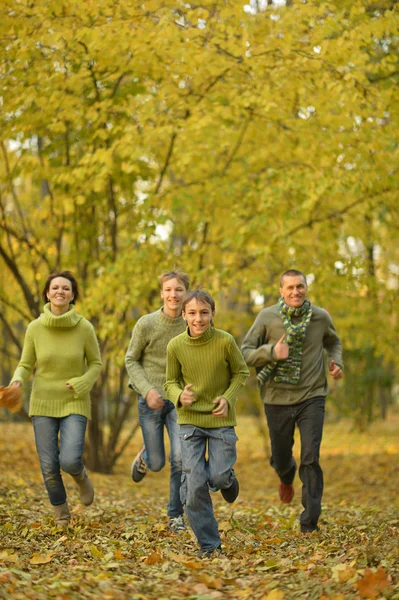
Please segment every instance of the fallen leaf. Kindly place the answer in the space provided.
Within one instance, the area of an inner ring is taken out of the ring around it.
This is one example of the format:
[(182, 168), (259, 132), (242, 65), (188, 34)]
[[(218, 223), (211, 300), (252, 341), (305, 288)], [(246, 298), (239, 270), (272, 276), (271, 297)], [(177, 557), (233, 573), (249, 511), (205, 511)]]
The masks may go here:
[(370, 569), (365, 569), (364, 573), (362, 578), (357, 581), (357, 585), (360, 595), (365, 598), (376, 598), (382, 592), (390, 585), (389, 579), (387, 574), (382, 567), (378, 567), (377, 571), (373, 571)]
[(279, 588), (276, 588), (272, 590), (267, 594), (268, 595), (262, 596), (260, 600), (283, 600), (285, 596), (285, 595), (283, 591), (278, 589)]
[(18, 560), (18, 555), (16, 555), (13, 551), (9, 551), (5, 550), (1, 552), (0, 553), (0, 563), (5, 563), (9, 562), (13, 563), (17, 563), (19, 559)]
[(338, 564), (333, 567), (332, 570), (334, 580), (339, 582), (344, 583), (348, 581), (356, 575), (356, 570), (348, 564)]
[(155, 552), (151, 554), (147, 556), (146, 556), (143, 562), (148, 565), (154, 565), (162, 561), (163, 559), (162, 555), (158, 552)]
[(206, 594), (209, 592), (209, 589), (205, 584), (201, 583), (197, 583), (199, 584), (195, 584), (192, 589), (197, 595)]
[(37, 565), (45, 564), (50, 563), (54, 555), (53, 553), (48, 553), (44, 555), (38, 553), (34, 553), (36, 554), (33, 554), (30, 560), (30, 564)]
[(200, 573), (197, 578), (202, 583), (203, 583), (210, 588), (218, 590), (222, 588), (223, 586), (223, 582), (221, 578), (212, 576), (213, 575), (209, 575), (206, 573)]

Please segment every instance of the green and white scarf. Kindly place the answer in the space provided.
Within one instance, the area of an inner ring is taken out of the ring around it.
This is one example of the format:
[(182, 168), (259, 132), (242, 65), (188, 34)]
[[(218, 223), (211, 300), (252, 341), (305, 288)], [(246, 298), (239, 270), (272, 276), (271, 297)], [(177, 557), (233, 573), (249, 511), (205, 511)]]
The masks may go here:
[[(286, 336), (285, 340), (289, 347), (289, 355), (287, 359), (276, 361), (269, 363), (257, 374), (257, 378), (261, 385), (265, 383), (271, 378), (275, 383), (287, 383), (295, 385), (299, 383), (301, 370), (303, 343), (305, 336), (307, 327), (310, 321), (312, 314), (311, 304), (307, 298), (301, 306), (297, 308), (288, 306), (282, 297), (278, 300), (278, 309), (282, 318), (286, 332)], [(297, 324), (292, 324), (292, 317), (300, 317), (301, 321)]]

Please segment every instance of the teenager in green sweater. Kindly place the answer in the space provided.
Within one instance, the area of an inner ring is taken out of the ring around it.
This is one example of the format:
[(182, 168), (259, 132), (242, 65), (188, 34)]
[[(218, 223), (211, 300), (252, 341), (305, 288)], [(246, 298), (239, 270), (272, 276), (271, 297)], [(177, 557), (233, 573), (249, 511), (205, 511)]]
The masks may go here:
[(323, 474), (319, 461), (326, 398), (328, 389), (323, 351), (327, 353), (329, 374), (335, 380), (341, 379), (343, 366), (341, 342), (327, 311), (310, 303), (306, 297), (308, 288), (305, 275), (298, 270), (287, 270), (280, 278), (280, 298), (277, 304), (261, 310), (242, 343), (242, 351), (248, 365), (256, 368), (262, 398), (269, 428), (272, 451), (270, 463), (280, 478), (279, 495), (282, 503), (290, 503), (295, 495), (293, 483), (297, 467), (293, 456), (294, 432), (296, 424), (300, 430), (301, 448), (299, 475), (302, 482), (302, 502), (304, 509), (300, 517), (301, 532), (307, 534), (318, 529), (318, 520), (321, 513), (321, 503), (323, 488)]
[(48, 276), (42, 295), (45, 304), (43, 313), (28, 325), (21, 358), (11, 381), (11, 386), (20, 386), (28, 380), (34, 368), (36, 368), (30, 400), (29, 413), (32, 419), (37, 449), (44, 481), (50, 501), (53, 506), (57, 526), (66, 527), (70, 519), (65, 489), (61, 474), (61, 469), (72, 476), (79, 488), (81, 502), (86, 506), (93, 502), (94, 492), (82, 460), (85, 433), (87, 422), (91, 415), (90, 392), (101, 370), (101, 359), (96, 335), (90, 322), (76, 312), (74, 304), (79, 298), (78, 283), (68, 270)]
[(183, 470), (181, 494), (187, 517), (200, 545), (199, 557), (208, 557), (221, 546), (221, 541), (209, 491), (220, 491), (228, 503), (234, 502), (239, 492), (239, 485), (233, 469), (236, 459), (236, 436), (234, 428), (236, 421), (235, 405), (238, 394), (250, 373), (232, 335), (212, 326), (216, 307), (213, 299), (206, 291), (194, 290), (187, 295), (183, 302), (183, 316), (187, 323), (187, 330), (169, 342), (167, 349), (167, 371), (165, 388), (169, 399), (176, 407), (180, 429)]
[(175, 532), (185, 528), (183, 516), (184, 511), (180, 497), (181, 473), (182, 465), (179, 432), (175, 407), (167, 398), (163, 387), (166, 379), (166, 348), (170, 340), (185, 330), (185, 322), (181, 315), (183, 299), (189, 287), (189, 276), (180, 270), (163, 272), (158, 278), (163, 307), (152, 313), (145, 315), (138, 320), (133, 330), (131, 339), (126, 355), (125, 362), (129, 377), (129, 386), (138, 393), (138, 414), (144, 440), (144, 444), (132, 463), (131, 475), (134, 482), (139, 483), (149, 470), (157, 473), (165, 466), (165, 450), (164, 433), (166, 428), (170, 442), (170, 493), (167, 511), (170, 526)]

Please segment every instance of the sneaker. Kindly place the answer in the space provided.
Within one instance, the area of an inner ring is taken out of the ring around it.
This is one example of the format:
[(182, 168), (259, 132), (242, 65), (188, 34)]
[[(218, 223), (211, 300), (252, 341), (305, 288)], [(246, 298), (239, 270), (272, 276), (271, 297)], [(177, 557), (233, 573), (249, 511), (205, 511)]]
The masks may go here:
[(280, 483), (279, 488), (279, 496), (282, 503), (289, 504), (293, 500), (295, 493), (294, 487), (293, 484), (288, 484)]
[(186, 530), (186, 526), (185, 524), (183, 515), (180, 515), (176, 517), (171, 517), (169, 520), (169, 527), (175, 532), (181, 531), (182, 530)]
[(141, 449), (135, 458), (132, 464), (131, 469), (131, 474), (133, 481), (138, 483), (144, 478), (147, 473), (147, 466), (143, 458), (145, 448), (144, 444)]
[(239, 485), (238, 481), (235, 477), (232, 483), (229, 487), (225, 489), (221, 489), (221, 493), (226, 502), (231, 503), (235, 501), (238, 496), (239, 492)]
[(201, 550), (197, 553), (197, 557), (202, 559), (209, 558), (215, 558), (219, 557), (223, 554), (222, 551), (222, 546), (220, 545), (215, 548), (211, 550)]

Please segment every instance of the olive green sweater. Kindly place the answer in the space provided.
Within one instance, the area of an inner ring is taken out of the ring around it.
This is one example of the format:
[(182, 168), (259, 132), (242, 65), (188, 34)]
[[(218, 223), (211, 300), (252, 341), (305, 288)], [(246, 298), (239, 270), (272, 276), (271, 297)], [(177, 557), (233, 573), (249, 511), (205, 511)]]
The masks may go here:
[[(235, 405), (238, 393), (244, 385), (249, 373), (242, 355), (233, 337), (227, 332), (211, 327), (200, 336), (194, 338), (190, 337), (187, 331), (176, 337), (167, 346), (167, 370), (165, 387), (168, 397), (176, 406), (179, 424), (189, 424), (204, 428), (216, 428), (236, 425), (236, 418)], [(225, 398), (228, 402), (229, 407), (228, 416), (223, 418), (213, 416), (212, 412), (215, 408), (214, 400), (220, 396)], [(184, 406), (178, 401), (184, 388), (187, 384), (193, 384), (191, 390), (195, 395), (193, 404), (189, 407)]]
[[(327, 352), (328, 362), (334, 360), (339, 367), (343, 368), (341, 342), (327, 311), (312, 304), (312, 317), (307, 327), (303, 347), (300, 379), (298, 384), (280, 383), (274, 382), (272, 378), (260, 387), (260, 392), (263, 403), (282, 405), (297, 404), (313, 397), (326, 396), (328, 392), (328, 386), (323, 351)], [(267, 363), (275, 360), (273, 353), (274, 346), (285, 333), (284, 325), (277, 304), (264, 309), (259, 313), (243, 341), (241, 349), (247, 364), (254, 367), (259, 371)], [(293, 319), (294, 324), (297, 319)]]
[(184, 331), (186, 326), (183, 316), (172, 318), (165, 315), (162, 308), (140, 318), (135, 325), (125, 359), (126, 368), (130, 379), (129, 386), (145, 398), (148, 393), (152, 388), (156, 388), (162, 397), (166, 400), (166, 394), (164, 388), (166, 373), (166, 348), (170, 340)]
[[(30, 401), (29, 415), (55, 417), (59, 418), (73, 414), (80, 414), (90, 419), (91, 413), (90, 392), (101, 370), (101, 358), (97, 340), (93, 327), (89, 321), (76, 313), (74, 305), (70, 305), (68, 312), (59, 316), (52, 314), (49, 308), (50, 304), (46, 304), (40, 317), (29, 324), (26, 333), (21, 359), (10, 382), (18, 381), (24, 384), (36, 366)], [(67, 382), (74, 388), (74, 392), (65, 387)]]

